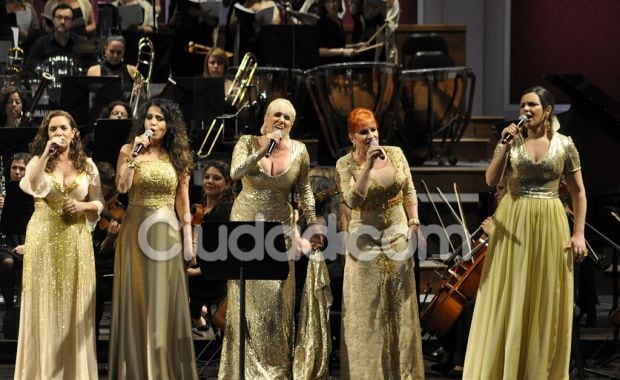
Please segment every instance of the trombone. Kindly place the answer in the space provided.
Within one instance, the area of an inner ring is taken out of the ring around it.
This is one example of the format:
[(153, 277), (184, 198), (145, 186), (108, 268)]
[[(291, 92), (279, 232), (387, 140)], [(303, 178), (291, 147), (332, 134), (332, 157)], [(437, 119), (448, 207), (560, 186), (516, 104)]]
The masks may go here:
[[(134, 75), (134, 87), (132, 91), (129, 103), (132, 111), (132, 117), (135, 118), (137, 114), (138, 107), (140, 102), (141, 93), (143, 92), (148, 99), (150, 90), (150, 83), (155, 55), (153, 42), (147, 37), (142, 37), (138, 43), (138, 56), (136, 64), (136, 71)], [(142, 72), (146, 73), (145, 77)]]
[(9, 86), (17, 87), (20, 83), (24, 60), (24, 50), (19, 47), (13, 47), (9, 49), (7, 62), (6, 75), (5, 86), (11, 85)]
[[(231, 85), (226, 95), (226, 99), (232, 99), (229, 104), (237, 109), (243, 101), (247, 93), (248, 88), (253, 78), (258, 62), (256, 58), (253, 54), (248, 52), (244, 56)], [(224, 118), (214, 118), (209, 127), (197, 153), (198, 158), (205, 158), (210, 155), (224, 127)], [(214, 134), (212, 141), (206, 153), (203, 151), (213, 132)]]

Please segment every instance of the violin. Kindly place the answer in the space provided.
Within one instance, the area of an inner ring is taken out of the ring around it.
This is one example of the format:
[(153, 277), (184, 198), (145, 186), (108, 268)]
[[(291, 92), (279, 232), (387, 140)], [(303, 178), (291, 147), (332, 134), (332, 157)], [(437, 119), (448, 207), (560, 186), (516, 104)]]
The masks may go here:
[(106, 202), (103, 210), (100, 215), (101, 219), (99, 223), (100, 230), (107, 230), (109, 226), (110, 222), (115, 221), (120, 222), (122, 219), (126, 210), (126, 206), (119, 199), (119, 195), (117, 194)]

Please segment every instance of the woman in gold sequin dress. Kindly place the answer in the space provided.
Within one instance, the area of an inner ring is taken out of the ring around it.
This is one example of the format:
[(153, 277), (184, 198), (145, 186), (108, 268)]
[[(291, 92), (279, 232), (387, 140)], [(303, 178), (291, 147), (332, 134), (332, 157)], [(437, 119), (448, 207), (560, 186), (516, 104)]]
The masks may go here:
[[(525, 90), (521, 98), (520, 113), (528, 117), (525, 123), (526, 137), (513, 123), (502, 131), (502, 136), (511, 135), (515, 137), (507, 144), (499, 143), (486, 173), (486, 181), (491, 186), (507, 176), (508, 192), (501, 201), (493, 217), (494, 230), (482, 274), (468, 342), (463, 378), (472, 379), (568, 379), (573, 315), (573, 260), (582, 261), (585, 253), (584, 227), (586, 210), (586, 200), (578, 153), (571, 139), (557, 132), (559, 125), (553, 113), (554, 99), (550, 92), (540, 86)], [(575, 220), (571, 237), (564, 207), (557, 194), (562, 174), (566, 179), (574, 208)]]
[[(289, 195), (293, 189), (297, 190), (303, 211), (309, 223), (316, 221), (313, 194), (308, 180), (309, 156), (304, 143), (288, 138), (295, 118), (295, 109), (287, 99), (274, 99), (267, 108), (260, 136), (243, 135), (234, 148), (231, 166), (231, 177), (242, 182), (242, 190), (235, 200), (231, 213), (231, 221), (253, 221), (258, 219), (278, 221), (292, 227), (294, 223), (293, 208), (289, 202)], [(293, 374), (294, 324), (294, 303), (295, 283), (294, 266), (291, 261), (289, 275), (285, 281), (254, 280), (246, 282), (246, 312), (247, 324), (245, 354), (245, 378), (250, 379), (290, 379)], [(239, 289), (237, 281), (228, 281), (228, 304), (227, 321), (219, 373), (219, 379), (239, 379), (238, 367), (239, 359)], [(265, 156), (271, 139), (278, 143), (269, 158)], [(312, 334), (321, 334), (320, 330)]]
[(348, 230), (342, 309), (341, 379), (420, 379), (424, 377), (418, 309), (412, 257), (419, 226), (416, 194), (409, 167), (402, 151), (398, 147), (378, 146), (378, 125), (372, 111), (362, 108), (355, 108), (350, 114), (347, 121), (350, 138), (353, 144), (353, 151), (339, 159), (336, 165), (339, 186), (345, 202), (352, 210)]
[[(142, 107), (129, 139), (134, 143), (124, 145), (121, 149), (117, 165), (117, 187), (120, 193), (128, 193), (129, 202), (117, 240), (114, 276), (113, 301), (110, 334), (109, 379), (197, 379), (188, 303), (188, 293), (184, 259), (190, 261), (194, 260), (188, 190), (192, 162), (185, 125), (177, 105), (165, 99), (151, 99)], [(153, 133), (150, 139), (143, 134), (150, 129)], [(135, 155), (139, 144), (145, 147)]]
[(25, 245), (20, 325), (15, 379), (98, 379), (95, 345), (95, 274), (94, 257), (91, 233), (103, 208), (103, 201), (97, 168), (83, 151), (77, 127), (72, 117), (64, 111), (51, 111), (43, 121), (32, 145), (33, 157), (27, 166), (25, 175), (19, 183), (22, 190), (35, 197), (35, 210), (28, 224)]

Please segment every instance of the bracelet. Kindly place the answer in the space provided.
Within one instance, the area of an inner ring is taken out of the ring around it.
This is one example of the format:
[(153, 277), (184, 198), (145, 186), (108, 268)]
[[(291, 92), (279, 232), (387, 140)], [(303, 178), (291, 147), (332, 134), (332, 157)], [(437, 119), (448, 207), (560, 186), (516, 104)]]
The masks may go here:
[(136, 163), (135, 159), (131, 157), (127, 157), (125, 160), (125, 164), (126, 163), (128, 168), (130, 169), (134, 169), (136, 167)]
[(417, 226), (420, 226), (420, 220), (417, 218), (410, 218), (407, 223), (409, 227), (410, 226), (415, 225)]
[(344, 48), (340, 48), (340, 54), (341, 56), (344, 55), (345, 48), (344, 50)]

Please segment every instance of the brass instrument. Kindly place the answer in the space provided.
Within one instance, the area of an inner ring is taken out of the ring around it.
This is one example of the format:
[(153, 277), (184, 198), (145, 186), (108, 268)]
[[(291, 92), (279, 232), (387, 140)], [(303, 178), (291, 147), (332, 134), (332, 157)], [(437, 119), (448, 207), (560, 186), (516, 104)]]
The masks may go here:
[(54, 76), (47, 72), (42, 72), (42, 78), (33, 96), (31, 105), (28, 111), (22, 113), (15, 123), (15, 128), (25, 124), (29, 123), (32, 117), (32, 113), (33, 113), (40, 99), (49, 83), (54, 82)]
[[(252, 80), (258, 64), (256, 57), (251, 53), (247, 52), (244, 56), (231, 85), (226, 95), (226, 99), (232, 99), (229, 104), (238, 109), (247, 94), (247, 90)], [(224, 127), (224, 120), (222, 119), (214, 118), (208, 129), (201, 145), (197, 153), (198, 158), (205, 158), (210, 155)], [(215, 134), (207, 152), (202, 152), (209, 138), (215, 130)], [(216, 124), (219, 124), (216, 130)]]
[[(202, 54), (206, 55), (210, 53), (213, 48), (208, 46), (199, 44), (192, 41), (191, 41), (189, 42), (188, 43), (188, 52), (191, 54)], [(225, 50), (225, 54), (227, 58), (229, 58), (233, 57), (234, 53)]]
[(134, 75), (134, 83), (139, 84), (138, 86), (135, 85), (132, 91), (129, 104), (130, 104), (132, 112), (132, 117), (135, 118), (137, 114), (138, 107), (140, 102), (140, 96), (142, 91), (148, 99), (150, 91), (150, 83), (155, 55), (153, 42), (147, 37), (142, 37), (138, 43), (138, 56), (136, 64), (136, 71)]
[(9, 85), (16, 87), (19, 85), (21, 78), (20, 78), (22, 71), (24, 60), (24, 51), (19, 47), (14, 47), (9, 49), (9, 53), (7, 63), (6, 75), (5, 86)]

